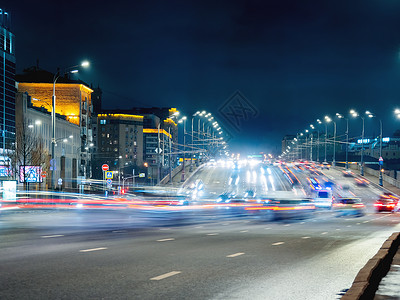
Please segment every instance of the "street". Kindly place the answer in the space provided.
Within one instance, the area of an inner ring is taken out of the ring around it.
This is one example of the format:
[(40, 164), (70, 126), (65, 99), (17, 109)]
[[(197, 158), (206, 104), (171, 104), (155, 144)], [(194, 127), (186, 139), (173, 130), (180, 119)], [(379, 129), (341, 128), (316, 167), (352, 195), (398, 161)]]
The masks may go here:
[[(396, 213), (374, 213), (373, 202), (381, 191), (376, 186), (360, 187), (352, 185), (351, 191), (362, 198), (368, 210), (364, 217), (338, 216), (331, 210), (317, 210), (313, 217), (301, 220), (291, 219), (267, 222), (253, 215), (238, 216), (234, 213), (220, 213), (221, 208), (196, 208), (179, 213), (179, 209), (169, 212), (124, 210), (94, 210), (28, 209), (1, 211), (0, 226), (2, 233), (0, 252), (1, 273), (0, 299), (88, 299), (326, 299), (339, 299), (340, 291), (350, 287), (355, 275), (376, 252), (391, 233), (400, 229), (400, 215)], [(231, 187), (229, 181), (234, 171), (216, 166), (205, 166), (198, 174), (194, 174), (190, 180), (203, 179), (207, 195), (216, 195)], [(289, 190), (288, 186), (278, 168), (272, 167), (276, 190)], [(340, 171), (331, 169), (323, 173), (340, 184), (354, 180), (342, 176)], [(244, 181), (238, 181), (238, 194), (248, 187), (244, 169), (239, 172)], [(257, 194), (266, 194), (262, 183), (256, 183)], [(296, 172), (301, 182), (306, 172)], [(268, 189), (273, 193), (270, 179)]]

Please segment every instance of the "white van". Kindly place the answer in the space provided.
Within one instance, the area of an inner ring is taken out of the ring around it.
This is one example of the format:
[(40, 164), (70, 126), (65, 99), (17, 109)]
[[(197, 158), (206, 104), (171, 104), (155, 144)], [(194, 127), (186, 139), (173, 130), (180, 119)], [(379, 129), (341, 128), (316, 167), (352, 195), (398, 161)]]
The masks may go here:
[(314, 203), (316, 207), (327, 208), (329, 208), (329, 210), (332, 206), (333, 195), (331, 190), (318, 190), (314, 199)]

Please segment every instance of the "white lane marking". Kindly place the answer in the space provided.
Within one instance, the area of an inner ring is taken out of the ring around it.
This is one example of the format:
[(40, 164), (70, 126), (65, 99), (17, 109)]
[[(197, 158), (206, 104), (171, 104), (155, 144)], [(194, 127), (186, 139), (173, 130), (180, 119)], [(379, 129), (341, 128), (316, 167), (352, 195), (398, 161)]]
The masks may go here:
[(195, 228), (197, 229), (202, 228), (204, 227), (202, 226), (196, 226)]
[(225, 226), (229, 225), (229, 223), (222, 223), (221, 225)]
[(342, 229), (338, 228), (337, 227), (336, 231), (340, 231)]
[(164, 274), (151, 278), (149, 279), (152, 280), (158, 280), (156, 281), (160, 280), (176, 275), (181, 273), (181, 271), (174, 271)]
[(284, 244), (284, 242), (275, 242), (277, 243), (273, 243), (272, 246), (276, 246)]
[(356, 223), (356, 225), (360, 225), (362, 223)]
[(270, 227), (266, 227), (268, 228), (264, 228), (267, 230), (272, 229)]
[(309, 236), (306, 236), (302, 237), (302, 239), (310, 239), (310, 237)]
[(164, 238), (166, 239), (161, 239), (157, 240), (157, 242), (172, 241), (176, 239), (174, 238)]
[(352, 225), (348, 225), (345, 227), (352, 227)]
[(287, 227), (292, 225), (291, 224), (286, 224), (283, 226)]
[(329, 232), (322, 232), (321, 235), (324, 235), (328, 233)]
[(41, 238), (53, 238), (58, 237), (62, 237), (65, 235), (48, 235), (46, 236), (41, 236)]
[(219, 235), (219, 233), (210, 233), (206, 235), (211, 236)]
[(124, 233), (128, 231), (126, 230), (115, 230), (111, 232), (115, 233)]
[(244, 254), (246, 254), (241, 252), (239, 253), (232, 254), (225, 256), (228, 257), (230, 258), (239, 256)]
[(160, 228), (161, 232), (162, 231), (170, 230), (172, 228)]
[(298, 223), (301, 224), (305, 224), (305, 222), (300, 222), (302, 223)]
[(363, 223), (369, 223), (369, 221), (363, 221)]
[(239, 232), (244, 233), (248, 232), (248, 230), (247, 230), (243, 230)]
[(88, 249), (81, 250), (78, 252), (87, 252), (96, 251), (109, 249), (106, 247), (98, 247), (100, 248), (96, 248)]

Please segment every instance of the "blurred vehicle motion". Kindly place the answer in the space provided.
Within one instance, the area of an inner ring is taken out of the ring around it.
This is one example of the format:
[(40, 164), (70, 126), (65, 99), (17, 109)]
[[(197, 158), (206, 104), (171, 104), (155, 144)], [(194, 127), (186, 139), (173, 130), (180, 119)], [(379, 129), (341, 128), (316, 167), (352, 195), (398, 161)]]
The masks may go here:
[(333, 197), (332, 192), (331, 190), (326, 189), (324, 190), (318, 190), (317, 193), (316, 197), (314, 199), (314, 203), (316, 207), (321, 208), (329, 208), (329, 210), (332, 206)]
[(355, 184), (359, 186), (367, 186), (369, 185), (369, 181), (364, 178), (360, 177), (356, 177), (358, 178), (355, 178)]
[(354, 173), (352, 171), (348, 170), (343, 170), (342, 172), (344, 177), (354, 177)]
[(397, 206), (399, 201), (399, 198), (390, 193), (386, 192), (384, 194), (380, 195), (379, 199), (374, 203), (374, 206), (377, 212), (382, 212), (384, 211), (389, 212), (393, 212)]
[(338, 216), (351, 215), (358, 216), (362, 217), (365, 213), (365, 206), (361, 201), (359, 198), (335, 198), (332, 205), (332, 209), (336, 212)]
[(313, 213), (315, 212), (316, 208), (312, 200), (308, 199), (279, 199), (265, 199), (262, 206), (255, 206), (246, 208), (246, 210), (250, 210), (257, 211), (261, 220), (267, 221), (271, 221), (285, 219), (303, 219), (312, 217)]

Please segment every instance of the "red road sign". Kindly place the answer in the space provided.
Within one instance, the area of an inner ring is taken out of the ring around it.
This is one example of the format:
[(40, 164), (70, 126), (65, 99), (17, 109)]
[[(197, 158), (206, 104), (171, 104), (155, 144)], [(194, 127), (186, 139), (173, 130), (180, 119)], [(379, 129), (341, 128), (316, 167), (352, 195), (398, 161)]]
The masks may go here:
[(102, 167), (103, 172), (104, 171), (108, 171), (109, 169), (109, 168), (108, 164), (103, 164)]
[(44, 171), (42, 171), (41, 175), (43, 178), (47, 176), (47, 173)]

